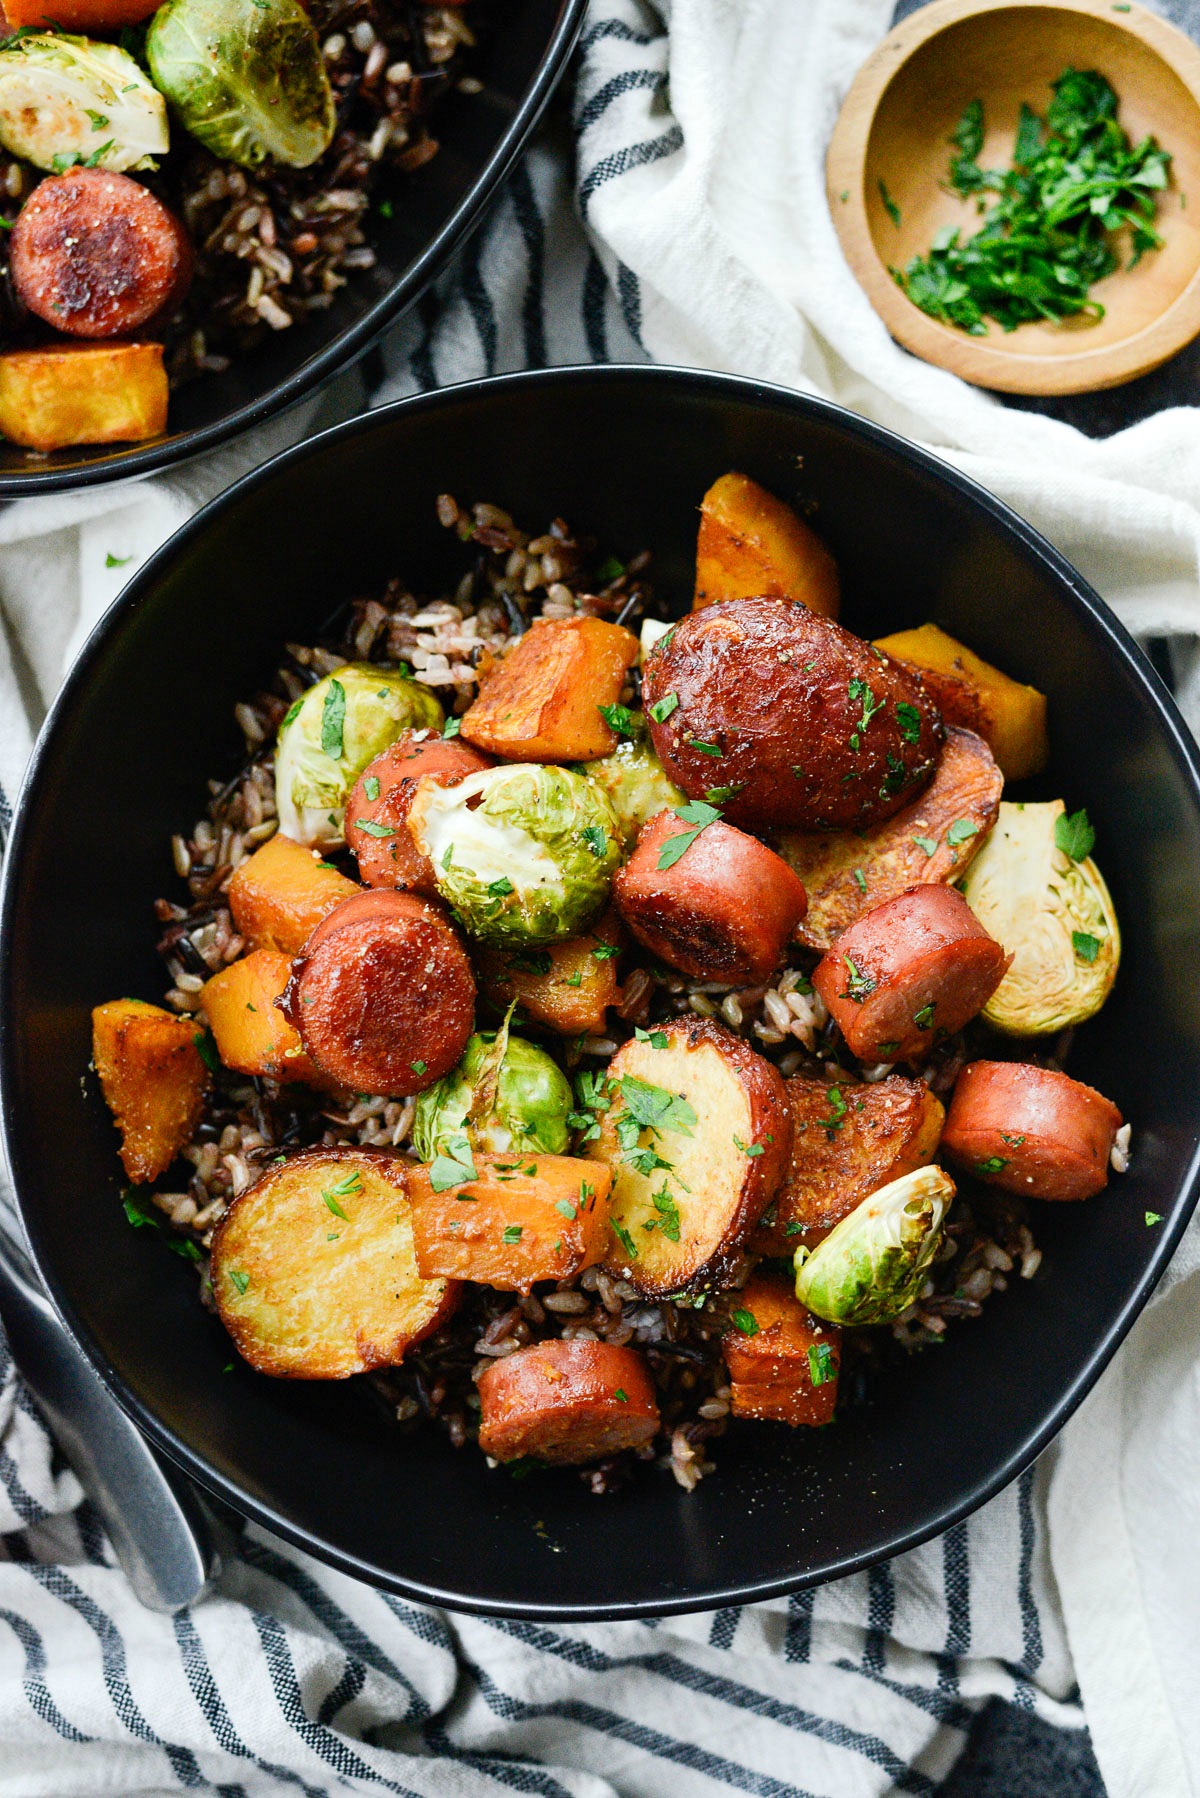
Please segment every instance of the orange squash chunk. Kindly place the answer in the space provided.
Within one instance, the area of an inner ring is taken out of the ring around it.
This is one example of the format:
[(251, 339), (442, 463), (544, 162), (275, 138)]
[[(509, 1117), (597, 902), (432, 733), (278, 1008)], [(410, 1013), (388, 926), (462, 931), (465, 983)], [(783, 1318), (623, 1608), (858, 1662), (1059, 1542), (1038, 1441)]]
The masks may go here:
[(485, 678), (477, 698), (462, 719), (461, 738), (500, 757), (515, 761), (565, 762), (594, 760), (612, 753), (620, 740), (605, 720), (599, 708), (619, 701), (627, 672), (637, 659), (640, 644), (632, 632), (598, 618), (583, 617), (535, 622)]
[(568, 1279), (601, 1259), (608, 1240), (609, 1169), (590, 1161), (538, 1154), (521, 1157), (476, 1154), (473, 1160), (477, 1178), (455, 1181), (452, 1165), (443, 1159), (408, 1171), (408, 1185), (417, 1265), (422, 1277), (470, 1280), (502, 1290), (528, 1292), (536, 1281)]
[(836, 1406), (841, 1350), (841, 1329), (814, 1317), (796, 1298), (789, 1281), (784, 1276), (756, 1274), (738, 1296), (732, 1327), (721, 1342), (731, 1382), (731, 1412), (737, 1417), (784, 1422), (791, 1426), (820, 1426), (832, 1421)]
[(596, 1034), (605, 1030), (608, 1008), (618, 1002), (617, 953), (625, 940), (614, 914), (606, 913), (588, 934), (537, 950), (515, 951), (482, 948), (475, 958), (486, 996), (501, 1010), (517, 998), (522, 1019), (564, 1035)]
[(135, 1183), (151, 1182), (166, 1171), (190, 1137), (200, 1117), (211, 1077), (198, 1048), (203, 1038), (194, 1021), (183, 1019), (158, 1007), (132, 998), (105, 1003), (93, 1010), (93, 1058), (104, 1096), (122, 1136), (120, 1154), (127, 1176)]
[(43, 452), (82, 444), (139, 441), (162, 434), (167, 426), (168, 385), (161, 344), (114, 343), (12, 351), (0, 355), (0, 432), (13, 443)]
[(255, 948), (270, 947), (290, 956), (297, 956), (317, 924), (340, 903), (362, 889), (324, 861), (320, 854), (278, 833), (238, 866), (229, 884), (229, 903), (235, 927)]
[(930, 622), (917, 629), (899, 632), (878, 640), (876, 646), (896, 659), (918, 669), (926, 687), (947, 722), (975, 732), (987, 742), (1005, 778), (1016, 781), (1042, 771), (1048, 758), (1047, 701), (1041, 691), (1012, 679)]
[(728, 599), (763, 596), (794, 600), (827, 618), (838, 618), (840, 587), (836, 562), (820, 538), (783, 502), (745, 475), (732, 471), (716, 480), (701, 503), (693, 610)]
[(24, 27), (45, 28), (89, 35), (108, 35), (148, 18), (157, 8), (162, 0), (5, 0), (3, 10), (9, 30)]
[(233, 1071), (283, 1082), (296, 1082), (326, 1088), (330, 1083), (321, 1076), (302, 1047), (298, 1033), (275, 1004), (290, 980), (292, 965), (290, 957), (274, 949), (257, 949), (208, 979), (200, 995), (222, 1064)]

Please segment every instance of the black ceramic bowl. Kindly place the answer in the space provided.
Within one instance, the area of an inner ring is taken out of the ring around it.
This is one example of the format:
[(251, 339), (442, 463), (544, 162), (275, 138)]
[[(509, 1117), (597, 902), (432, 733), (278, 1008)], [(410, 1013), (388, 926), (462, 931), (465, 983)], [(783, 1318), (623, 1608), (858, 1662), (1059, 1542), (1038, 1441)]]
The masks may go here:
[(38, 457), (0, 439), (0, 498), (14, 498), (151, 474), (183, 461), (277, 415), (360, 355), (420, 294), (464, 244), (528, 140), (562, 74), (582, 26), (587, 0), (502, 0), (469, 68), (485, 85), (478, 95), (450, 94), (438, 110), (433, 128), (441, 149), (435, 159), (406, 180), (388, 222), (376, 216), (371, 227), (376, 266), (356, 273), (328, 310), (266, 340), (219, 375), (205, 375), (171, 395), (168, 433), (146, 444), (83, 446)]
[[(738, 380), (657, 368), (591, 368), (512, 377), (441, 391), (370, 415), (298, 447), (241, 482), (184, 528), (137, 576), (94, 634), (44, 729), (23, 796), (6, 869), (0, 1009), (4, 1125), (18, 1198), (39, 1267), (68, 1325), (115, 1394), (170, 1456), (241, 1510), (345, 1569), (422, 1600), (538, 1618), (625, 1615), (748, 1601), (827, 1579), (905, 1549), (963, 1516), (1014, 1477), (1053, 1436), (1107, 1363), (1160, 1275), (1196, 1201), (1200, 1104), (1200, 764), (1169, 697), (1136, 646), (1072, 569), (1005, 507), (930, 456), (830, 405)], [(623, 557), (652, 546), (659, 594), (676, 609), (689, 604), (699, 496), (730, 466), (809, 507), (842, 566), (847, 624), (868, 636), (932, 618), (1050, 698), (1052, 769), (1036, 792), (1088, 807), (1124, 930), (1125, 961), (1109, 1004), (1077, 1037), (1068, 1068), (1112, 1097), (1135, 1127), (1132, 1170), (1090, 1203), (1038, 1208), (1042, 1266), (824, 1432), (742, 1423), (716, 1445), (717, 1472), (689, 1496), (653, 1471), (618, 1496), (597, 1501), (569, 1471), (516, 1480), (432, 1432), (400, 1439), (362, 1385), (271, 1382), (236, 1364), (221, 1326), (197, 1304), (195, 1272), (123, 1217), (115, 1133), (87, 1070), (91, 1005), (116, 994), (161, 995), (151, 899), (174, 888), (168, 837), (202, 810), (206, 776), (235, 768), (241, 751), (231, 707), (273, 669), (283, 639), (306, 639), (342, 597), (379, 590), (395, 570), (429, 591), (457, 578), (462, 550), (434, 521), (435, 493), (494, 500), (534, 526), (558, 512)]]

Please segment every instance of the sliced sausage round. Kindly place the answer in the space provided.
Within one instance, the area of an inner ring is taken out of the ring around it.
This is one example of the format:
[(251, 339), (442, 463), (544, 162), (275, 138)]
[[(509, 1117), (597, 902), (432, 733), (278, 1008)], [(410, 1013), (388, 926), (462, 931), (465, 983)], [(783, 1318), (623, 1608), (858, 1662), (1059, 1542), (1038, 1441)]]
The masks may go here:
[(1092, 1196), (1105, 1187), (1114, 1140), (1124, 1121), (1118, 1107), (1093, 1088), (1058, 1071), (1022, 1063), (981, 1061), (964, 1066), (956, 1083), (941, 1143), (948, 1157), (977, 1178), (1023, 1196), (1052, 1200), (1078, 1200)]
[(500, 1462), (528, 1456), (556, 1464), (582, 1464), (646, 1444), (657, 1434), (660, 1422), (653, 1382), (641, 1356), (631, 1348), (596, 1341), (551, 1339), (525, 1348), (495, 1362), (477, 1381), (481, 1407), (479, 1447)]
[(338, 1084), (363, 1094), (405, 1096), (425, 1089), (458, 1063), (473, 1027), (475, 984), (462, 942), (442, 911), (414, 895), (375, 889), (344, 900), (318, 924), (293, 967), (291, 980), (280, 1004), (317, 1068)]
[(128, 335), (179, 304), (190, 282), (194, 263), (190, 241), (182, 222), (143, 185), (120, 173), (83, 168), (42, 180), (20, 212), (10, 236), (10, 266), (15, 289), (27, 308), (61, 332), (89, 339)]
[(912, 1061), (924, 1055), (934, 1044), (961, 1028), (982, 1009), (1009, 967), (1012, 957), (983, 929), (960, 894), (951, 887), (919, 885), (867, 911), (837, 938), (814, 972), (813, 984), (841, 1029), (852, 1054), (868, 1062)]
[[(664, 810), (644, 824), (631, 857), (614, 877), (613, 892), (619, 913), (633, 934), (660, 959), (699, 979), (746, 983), (760, 982), (778, 968), (797, 924), (805, 915), (808, 899), (802, 883), (780, 856), (758, 840), (718, 820), (698, 832), (671, 810)], [(692, 839), (675, 860), (679, 837), (687, 833)]]
[(437, 888), (431, 861), (419, 851), (405, 823), (418, 780), (428, 778), (445, 787), (492, 765), (491, 760), (460, 740), (406, 730), (392, 745), (368, 765), (350, 793), (345, 815), (345, 834), (348, 845), (357, 858), (361, 879), (370, 887), (416, 890), (435, 897)]
[(692, 799), (718, 792), (728, 822), (753, 830), (790, 826), (799, 830), (862, 829), (909, 803), (933, 773), (945, 734), (940, 717), (915, 671), (902, 666), (829, 619), (791, 601), (762, 597), (727, 600), (691, 613), (657, 641), (644, 660), (643, 695), (654, 746), (668, 773)]

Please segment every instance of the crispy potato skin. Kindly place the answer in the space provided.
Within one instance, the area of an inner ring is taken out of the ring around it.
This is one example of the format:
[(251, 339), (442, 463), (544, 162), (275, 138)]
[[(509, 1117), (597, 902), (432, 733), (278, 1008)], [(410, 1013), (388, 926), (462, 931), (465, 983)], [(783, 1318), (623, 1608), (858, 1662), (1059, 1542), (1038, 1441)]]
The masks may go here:
[(926, 686), (946, 721), (976, 732), (987, 741), (1006, 780), (1019, 780), (1043, 771), (1048, 757), (1047, 698), (1035, 688), (1017, 682), (931, 623), (877, 640), (877, 646), (897, 660), (919, 670)]
[[(907, 805), (932, 774), (945, 736), (940, 717), (914, 672), (902, 668), (832, 621), (789, 601), (751, 596), (692, 612), (654, 645), (644, 661), (643, 693), (654, 746), (669, 775), (693, 799), (715, 790), (737, 789), (720, 800), (726, 821), (755, 831), (775, 827), (817, 830), (864, 829)], [(660, 722), (654, 710), (673, 694), (679, 702)]]
[(658, 958), (698, 978), (748, 984), (763, 980), (780, 965), (787, 945), (808, 904), (804, 886), (785, 862), (766, 845), (720, 820), (704, 828), (676, 863), (661, 870), (660, 854), (670, 838), (687, 832), (690, 827), (670, 811), (661, 812), (643, 826), (631, 857), (614, 877), (613, 893), (620, 914), (633, 935)]
[(611, 1180), (608, 1169), (593, 1161), (534, 1153), (473, 1157), (479, 1177), (444, 1191), (435, 1190), (427, 1167), (409, 1168), (408, 1178), (417, 1266), (424, 1277), (450, 1277), (488, 1285), (501, 1290), (528, 1293), (536, 1281), (569, 1279), (601, 1259), (608, 1241), (608, 1196)]
[(210, 977), (201, 991), (201, 1004), (207, 1016), (222, 1064), (233, 1071), (281, 1082), (296, 1082), (321, 1088), (329, 1085), (304, 1051), (298, 1034), (276, 1004), (286, 990), (293, 966), (289, 957), (277, 950), (259, 948)]
[[(600, 1116), (600, 1135), (586, 1146), (585, 1154), (608, 1165), (614, 1176), (609, 1208), (613, 1229), (604, 1266), (649, 1297), (722, 1288), (739, 1265), (745, 1241), (787, 1174), (792, 1142), (792, 1120), (782, 1080), (776, 1069), (739, 1037), (708, 1019), (690, 1018), (664, 1024), (665, 1048), (632, 1039), (620, 1047), (609, 1067), (610, 1108)], [(625, 1158), (616, 1127), (627, 1105), (619, 1083), (627, 1076), (685, 1097), (699, 1119), (691, 1137), (678, 1130), (640, 1132), (639, 1147), (656, 1147), (674, 1171), (640, 1174)], [(679, 1242), (667, 1236), (652, 1196), (665, 1188), (677, 1207)], [(621, 1231), (634, 1243), (637, 1255), (631, 1255)], [(760, 1156), (746, 1153), (757, 1145)]]
[(724, 600), (761, 595), (793, 600), (826, 617), (837, 619), (841, 597), (837, 565), (823, 542), (790, 507), (744, 474), (730, 472), (716, 480), (702, 500), (697, 548), (694, 610)]
[(949, 1158), (980, 1180), (1026, 1197), (1063, 1201), (1081, 1200), (1093, 1196), (1106, 1186), (1113, 1141), (1124, 1120), (1118, 1108), (1093, 1088), (1057, 1071), (1021, 1063), (978, 1061), (963, 1068), (955, 1085), (942, 1145)]
[(637, 659), (640, 644), (633, 632), (594, 617), (536, 621), (486, 677), (477, 697), (462, 720), (461, 737), (471, 744), (507, 760), (554, 762), (587, 761), (611, 754), (620, 740), (603, 719), (598, 707), (618, 702), (627, 672)]
[(316, 927), (296, 962), (282, 1007), (319, 1071), (332, 1082), (358, 1092), (404, 1096), (423, 1090), (452, 1068), (463, 1053), (473, 1025), (475, 984), (463, 943), (441, 910), (412, 894), (370, 888), (343, 902)]
[(460, 1288), (452, 1281), (422, 1279), (417, 1269), (403, 1159), (383, 1151), (343, 1146), (308, 1151), (272, 1168), (235, 1200), (217, 1227), (212, 1245), (211, 1280), (217, 1311), (242, 1357), (263, 1374), (296, 1379), (342, 1379), (375, 1367), (397, 1365), (409, 1348), (439, 1328), (457, 1306)]
[(917, 886), (873, 908), (842, 934), (815, 969), (812, 982), (842, 1031), (853, 1054), (867, 1062), (915, 1060), (925, 1055), (934, 1043), (960, 1029), (979, 1013), (1011, 964), (1012, 957), (982, 928), (957, 890), (944, 886)]
[(195, 1023), (140, 1001), (122, 998), (93, 1009), (93, 1059), (104, 1096), (122, 1137), (120, 1156), (129, 1180), (141, 1184), (158, 1178), (171, 1165), (199, 1121), (211, 1078), (197, 1047), (199, 1033)]
[(83, 444), (140, 441), (161, 435), (167, 428), (168, 386), (161, 343), (119, 343), (13, 350), (0, 355), (0, 433), (15, 444), (42, 452)]
[[(750, 1313), (758, 1327), (749, 1335), (734, 1325), (722, 1339), (722, 1349), (731, 1380), (731, 1412), (736, 1417), (778, 1421), (793, 1427), (819, 1427), (832, 1421), (836, 1407), (841, 1354), (841, 1329), (814, 1316), (798, 1301), (786, 1276), (757, 1272), (741, 1292), (739, 1309)], [(822, 1345), (829, 1347), (832, 1370), (817, 1384), (809, 1350)]]
[(298, 955), (317, 924), (342, 901), (352, 897), (361, 889), (324, 861), (320, 853), (277, 833), (238, 866), (229, 884), (229, 903), (235, 927), (256, 948), (271, 948), (290, 956)]
[(586, 935), (523, 953), (478, 946), (475, 959), (487, 998), (501, 1011), (516, 997), (521, 1020), (567, 1036), (603, 1032), (609, 1007), (619, 1002), (618, 957), (596, 953), (606, 948), (621, 949), (626, 939), (614, 911), (605, 912)]
[[(985, 741), (972, 732), (951, 725), (934, 777), (914, 802), (864, 833), (844, 832), (823, 834), (779, 833), (775, 847), (807, 887), (808, 914), (797, 926), (796, 939), (809, 947), (824, 950), (866, 910), (918, 884), (957, 883), (997, 820), (1004, 779)], [(945, 839), (948, 829), (959, 822), (974, 826), (973, 834), (952, 845)]]
[[(891, 1181), (932, 1162), (946, 1117), (942, 1104), (923, 1081), (893, 1074), (874, 1084), (833, 1084), (798, 1074), (784, 1083), (795, 1127), (789, 1173), (773, 1205), (750, 1238), (750, 1251), (766, 1256), (791, 1256), (798, 1246), (814, 1247), (860, 1202)], [(835, 1090), (843, 1111), (830, 1094)]]
[(599, 1342), (552, 1339), (526, 1347), (497, 1362), (481, 1376), (478, 1385), (481, 1407), (479, 1445), (485, 1454), (505, 1463), (528, 1455), (561, 1466), (583, 1464), (650, 1441), (659, 1429), (659, 1413), (652, 1380), (640, 1355), (631, 1348)]
[[(350, 793), (345, 816), (346, 841), (356, 858), (362, 880), (371, 887), (414, 890), (433, 898), (438, 894), (432, 862), (420, 852), (405, 823), (419, 779), (428, 777), (441, 786), (450, 786), (492, 765), (491, 760), (460, 740), (408, 730), (366, 768)], [(362, 828), (364, 822), (390, 833), (382, 836)]]

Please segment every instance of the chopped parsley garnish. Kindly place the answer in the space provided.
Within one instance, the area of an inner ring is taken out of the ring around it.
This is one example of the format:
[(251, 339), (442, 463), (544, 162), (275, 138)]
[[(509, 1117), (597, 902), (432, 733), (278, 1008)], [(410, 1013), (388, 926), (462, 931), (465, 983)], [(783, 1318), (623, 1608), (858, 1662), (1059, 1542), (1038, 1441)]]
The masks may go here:
[(876, 698), (870, 685), (860, 677), (855, 677), (848, 682), (848, 693), (851, 700), (861, 703), (862, 713), (858, 731), (865, 733), (874, 715), (887, 703), (885, 698)]
[(1162, 1214), (1147, 1210), (1144, 1214), (1145, 1224), (1149, 1227), (1157, 1224), (1162, 1221)]
[(354, 1171), (333, 1186), (331, 1190), (334, 1195), (340, 1197), (354, 1195), (362, 1190), (362, 1181), (359, 1173)]
[(502, 1239), (505, 1244), (514, 1244), (520, 1241), (524, 1227), (519, 1224), (509, 1224), (504, 1227), (502, 1234)]
[(321, 733), (321, 747), (324, 754), (335, 760), (340, 760), (343, 754), (346, 701), (345, 689), (342, 683), (332, 677), (323, 703)]
[(682, 1096), (631, 1075), (623, 1075), (618, 1083), (627, 1113), (640, 1127), (657, 1131), (673, 1130), (691, 1136), (698, 1121), (694, 1107)]
[(168, 1239), (167, 1245), (171, 1251), (190, 1261), (199, 1262), (202, 1258), (201, 1252), (196, 1242), (190, 1237), (175, 1236)]
[(837, 1378), (837, 1366), (831, 1345), (827, 1343), (817, 1343), (809, 1346), (807, 1354), (811, 1384), (815, 1387), (828, 1383)]
[(489, 898), (501, 898), (512, 894), (515, 890), (512, 882), (506, 877), (502, 876), (488, 884), (486, 891)]
[(732, 1138), (735, 1147), (742, 1153), (751, 1158), (760, 1157), (765, 1151), (765, 1145), (757, 1143), (745, 1144), (735, 1133)]
[(608, 837), (603, 827), (596, 825), (590, 825), (583, 828), (582, 835), (589, 850), (598, 859), (603, 859), (607, 851), (608, 845)]
[(880, 178), (878, 182), (878, 188), (882, 202), (894, 226), (899, 227), (901, 223), (901, 213), (899, 207), (891, 196), (884, 180)]
[(722, 805), (732, 798), (744, 788), (746, 782), (739, 782), (728, 785), (715, 787), (705, 790), (705, 800), (714, 805)]
[(714, 757), (721, 757), (723, 752), (719, 745), (690, 736), (685, 736), (683, 740), (690, 746), (702, 754)]
[(732, 1312), (731, 1320), (734, 1325), (744, 1336), (751, 1337), (758, 1333), (759, 1326), (753, 1313), (744, 1307), (740, 1307)]
[(583, 975), (583, 970), (577, 967), (573, 972), (565, 977), (564, 982), (565, 985), (572, 988), (577, 988), (582, 985)]
[(203, 1063), (211, 1073), (215, 1073), (219, 1070), (220, 1062), (214, 1038), (210, 1030), (196, 1032), (193, 1037), (193, 1041)]
[(827, 1092), (830, 1104), (830, 1116), (820, 1121), (820, 1127), (824, 1128), (831, 1141), (834, 1133), (843, 1126), (848, 1109), (839, 1085), (832, 1085)]
[(423, 1060), (410, 1061), (410, 1067), (413, 1073), (420, 1077), (424, 1075), (427, 1071), (427, 1063)]
[(867, 882), (865, 874), (861, 867), (857, 867), (852, 870), (853, 878), (861, 893), (866, 894), (867, 890)]
[(441, 733), (443, 739), (452, 739), (459, 735), (461, 728), (461, 719), (457, 717), (451, 717), (446, 720)]
[(620, 578), (625, 572), (625, 565), (615, 556), (610, 555), (599, 565), (596, 571), (596, 580), (603, 586), (609, 585)]
[(321, 1195), (324, 1202), (331, 1213), (343, 1221), (349, 1221), (345, 1212), (331, 1190), (323, 1190)]
[(572, 1201), (565, 1199), (560, 1199), (555, 1202), (555, 1209), (565, 1218), (569, 1221), (574, 1221), (578, 1214), (577, 1206)]
[(628, 1395), (623, 1388), (619, 1387), (615, 1389), (614, 1396), (618, 1402), (624, 1403), (628, 1403)]
[(916, 836), (911, 839), (914, 844), (923, 851), (927, 858), (931, 859), (937, 851), (938, 845), (936, 840), (927, 836)]
[(922, 721), (920, 711), (908, 702), (897, 702), (896, 713), (901, 736), (908, 742), (915, 744), (919, 741)]
[(848, 971), (848, 982), (845, 995), (860, 1004), (876, 990), (877, 982), (872, 976), (863, 972), (849, 956), (842, 956)]
[(1096, 961), (1101, 945), (1100, 939), (1087, 932), (1076, 931), (1072, 932), (1072, 944), (1075, 955), (1081, 961), (1090, 965)]
[(624, 705), (618, 704), (600, 705), (596, 708), (608, 726), (620, 737), (633, 738), (637, 736), (637, 726), (634, 712)]
[(669, 1240), (676, 1243), (680, 1242), (680, 1217), (677, 1205), (665, 1181), (662, 1187), (650, 1197), (658, 1218), (647, 1222), (643, 1227), (648, 1230), (659, 1228), (664, 1236)]
[(913, 1025), (920, 1030), (926, 1030), (932, 1027), (937, 1002), (931, 1000), (913, 1016)]
[(465, 1136), (451, 1138), (443, 1151), (436, 1156), (429, 1170), (430, 1183), (434, 1191), (442, 1192), (478, 1177), (469, 1141)]
[(634, 1036), (637, 1041), (647, 1042), (654, 1050), (665, 1050), (668, 1044), (668, 1038), (665, 1032), (661, 1030), (647, 1031), (635, 1025)]
[(366, 834), (374, 838), (381, 839), (396, 835), (396, 831), (393, 827), (382, 824), (374, 820), (360, 818), (354, 820), (355, 827), (362, 830)]
[(379, 780), (377, 776), (371, 775), (364, 779), (364, 791), (368, 800), (373, 803), (379, 799), (381, 789)]
[(602, 961), (614, 958), (621, 954), (618, 946), (606, 943), (598, 943), (591, 952), (594, 958)]
[(635, 1260), (639, 1257), (637, 1247), (628, 1229), (613, 1219), (611, 1226), (627, 1255), (631, 1260)]
[(1014, 1135), (1010, 1135), (1001, 1131), (1001, 1136), (1003, 1141), (1010, 1146), (1017, 1147), (1021, 1146), (1026, 1140), (1025, 1134)]
[(797, 1221), (792, 1221), (785, 1224), (783, 1232), (785, 1237), (791, 1237), (800, 1234), (804, 1228), (803, 1224)]
[(664, 871), (674, 866), (692, 845), (703, 830), (720, 818), (719, 809), (703, 801), (693, 800), (673, 809), (674, 815), (692, 828), (672, 835), (661, 845), (657, 866), (659, 871)]
[(1008, 1164), (1008, 1158), (994, 1155), (975, 1163), (975, 1171), (978, 1175), (985, 1176), (999, 1174)]
[(1060, 813), (1055, 823), (1055, 843), (1057, 848), (1073, 860), (1079, 861), (1089, 857), (1095, 844), (1095, 832), (1084, 808), (1073, 814)]
[(959, 818), (950, 825), (946, 833), (946, 841), (952, 848), (978, 834), (978, 824), (967, 818)]
[(895, 1054), (899, 1046), (898, 1040), (888, 1040), (878, 1044), (878, 1052), (882, 1057), (886, 1058)]
[(133, 1228), (149, 1227), (158, 1228), (159, 1220), (148, 1207), (144, 1201), (140, 1199), (133, 1188), (127, 1188), (122, 1194), (122, 1205), (128, 1221)]
[(680, 703), (677, 693), (669, 692), (660, 699), (652, 704), (648, 711), (653, 722), (664, 723), (678, 707)]
[(108, 551), (105, 558), (105, 567), (110, 569), (125, 566), (133, 559), (132, 556), (119, 557)]
[(230, 1280), (240, 1295), (244, 1295), (251, 1284), (250, 1276), (240, 1269), (230, 1269)]

